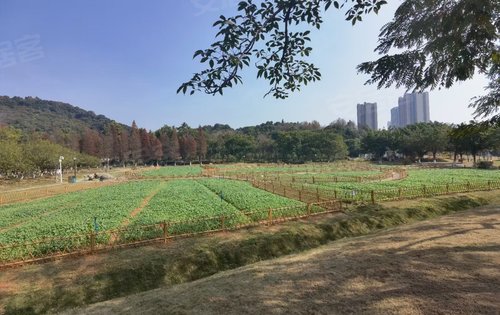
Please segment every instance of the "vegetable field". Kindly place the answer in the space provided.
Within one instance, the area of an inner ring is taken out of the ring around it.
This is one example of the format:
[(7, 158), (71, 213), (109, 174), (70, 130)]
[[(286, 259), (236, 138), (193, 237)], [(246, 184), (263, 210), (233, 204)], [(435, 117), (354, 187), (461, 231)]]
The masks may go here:
[[(255, 186), (268, 191), (275, 191), (287, 197), (296, 198), (298, 192), (307, 193), (315, 193), (319, 200), (335, 199), (349, 201), (371, 202), (389, 200), (424, 197), (462, 192), (496, 189), (500, 188), (500, 171), (468, 169), (421, 169), (406, 171), (407, 176), (401, 179), (372, 180), (364, 181), (350, 180), (336, 181), (336, 174), (331, 174), (330, 178), (325, 174), (318, 180), (314, 181), (315, 174), (303, 175), (290, 180), (285, 176), (281, 176), (267, 180), (254, 181)], [(288, 190), (288, 194), (280, 192)], [(370, 178), (370, 174), (363, 178)]]
[[(28, 202), (0, 206), (0, 264), (11, 261), (28, 259), (83, 249), (125, 245), (129, 243), (180, 235), (223, 230), (328, 211), (340, 210), (339, 202), (372, 202), (388, 200), (423, 197), (478, 190), (500, 189), (500, 171), (465, 169), (406, 169), (375, 166), (365, 163), (334, 163), (296, 166), (269, 165), (204, 166), (161, 167), (144, 172), (149, 180), (140, 180), (69, 193)], [(225, 175), (239, 180), (224, 179)]]

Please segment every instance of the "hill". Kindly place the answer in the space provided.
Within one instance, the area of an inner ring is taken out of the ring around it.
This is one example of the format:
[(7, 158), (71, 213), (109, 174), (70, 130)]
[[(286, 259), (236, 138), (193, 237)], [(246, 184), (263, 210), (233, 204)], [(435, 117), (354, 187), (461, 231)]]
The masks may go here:
[[(81, 134), (87, 129), (92, 129), (102, 134), (110, 124), (116, 123), (103, 115), (98, 115), (94, 113), (66, 103), (54, 101), (44, 100), (37, 97), (16, 97), (0, 96), (0, 124), (7, 125), (15, 128), (27, 133), (35, 132), (50, 135), (58, 133), (71, 134)], [(129, 126), (120, 124), (124, 129), (129, 130)]]

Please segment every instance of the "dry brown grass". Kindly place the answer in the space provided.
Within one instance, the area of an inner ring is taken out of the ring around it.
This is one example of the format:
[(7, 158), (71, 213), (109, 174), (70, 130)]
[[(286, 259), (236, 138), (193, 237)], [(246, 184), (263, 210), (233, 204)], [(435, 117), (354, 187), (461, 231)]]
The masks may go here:
[(87, 308), (72, 311), (71, 314), (293, 314), (500, 314), (500, 209), (496, 207), (486, 207), (394, 229), (373, 235), (332, 243), (304, 253), (258, 263), (230, 271), (222, 272), (210, 277), (165, 289), (158, 289), (93, 305)]

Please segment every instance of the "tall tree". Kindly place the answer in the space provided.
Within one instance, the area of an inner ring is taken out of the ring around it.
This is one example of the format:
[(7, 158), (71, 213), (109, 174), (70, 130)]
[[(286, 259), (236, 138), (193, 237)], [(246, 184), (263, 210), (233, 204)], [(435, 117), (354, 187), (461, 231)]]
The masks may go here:
[(180, 140), (180, 153), (183, 159), (183, 160), (191, 162), (195, 157), (196, 159), (197, 149), (196, 141), (194, 138), (191, 134), (187, 133), (187, 134), (183, 135)]
[(174, 128), (173, 128), (171, 137), (170, 141), (169, 152), (169, 157), (174, 161), (174, 165), (175, 163), (180, 157), (180, 148), (179, 139), (177, 134), (177, 130)]
[(167, 132), (165, 131), (160, 131), (159, 139), (162, 146), (162, 159), (166, 161), (170, 160), (169, 159), (170, 147), (170, 140)]
[(101, 145), (101, 139), (99, 133), (95, 131), (88, 128), (86, 128), (82, 136), (80, 143), (80, 152), (95, 156), (99, 156)]
[(376, 159), (381, 159), (387, 151), (394, 148), (393, 142), (393, 138), (390, 131), (384, 130), (369, 130), (366, 134), (361, 140), (361, 145), (364, 150), (369, 153), (373, 154)]
[(492, 129), (485, 129), (482, 125), (472, 122), (469, 124), (461, 124), (451, 131), (452, 142), (459, 143), (469, 153), (473, 156), (473, 162), (475, 166), (476, 164), (477, 155), (483, 150), (493, 147), (493, 146), (490, 142)]
[(129, 138), (129, 137), (127, 132), (123, 129), (120, 133), (121, 140), (120, 143), (120, 159), (123, 165), (124, 167), (126, 163), (130, 158)]
[(141, 145), (141, 139), (139, 130), (135, 121), (136, 120), (134, 120), (131, 127), (129, 141), (130, 158), (135, 164), (141, 157), (142, 148)]
[(152, 152), (152, 159), (156, 161), (156, 165), (163, 157), (163, 149), (161, 141), (152, 133), (150, 133), (150, 137)]
[(203, 129), (200, 125), (198, 128), (198, 132), (196, 140), (197, 142), (197, 151), (200, 163), (201, 163), (203, 159), (205, 159), (207, 152), (207, 142), (204, 130)]
[(141, 158), (143, 163), (147, 163), (148, 162), (152, 159), (152, 147), (149, 134), (144, 128), (140, 128), (139, 130), (141, 143)]
[(442, 152), (449, 148), (451, 127), (448, 124), (436, 122), (428, 123), (427, 125), (426, 133), (427, 137), (427, 146), (428, 150), (432, 153), (434, 162), (436, 161), (436, 156), (438, 152)]

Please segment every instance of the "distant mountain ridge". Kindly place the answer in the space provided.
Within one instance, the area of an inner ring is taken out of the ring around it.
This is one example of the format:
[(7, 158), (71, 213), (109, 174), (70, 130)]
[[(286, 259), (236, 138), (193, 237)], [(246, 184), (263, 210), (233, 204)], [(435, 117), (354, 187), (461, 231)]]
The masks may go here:
[[(0, 96), (0, 124), (6, 125), (27, 132), (36, 132), (50, 134), (58, 132), (78, 134), (83, 132), (87, 129), (91, 129), (103, 134), (107, 127), (115, 121), (103, 115), (97, 115), (92, 111), (88, 111), (64, 102), (44, 100), (37, 97), (16, 97)], [(128, 131), (131, 127), (124, 124), (118, 123), (122, 128)]]

